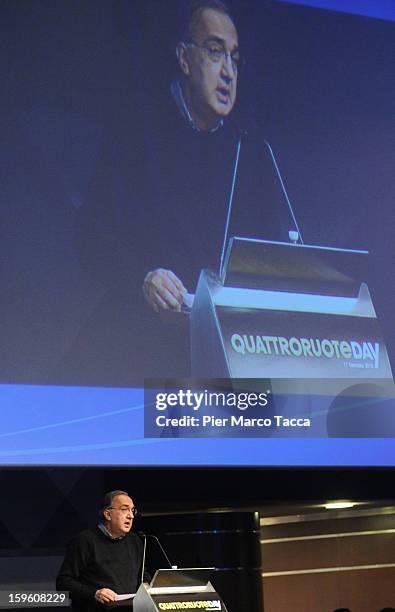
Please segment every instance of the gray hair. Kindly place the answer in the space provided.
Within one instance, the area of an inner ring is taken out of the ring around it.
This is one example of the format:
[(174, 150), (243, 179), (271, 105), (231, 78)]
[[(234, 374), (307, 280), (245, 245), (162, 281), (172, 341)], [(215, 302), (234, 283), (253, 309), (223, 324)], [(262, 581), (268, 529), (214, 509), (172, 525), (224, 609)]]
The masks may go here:
[(222, 0), (192, 0), (190, 3), (189, 15), (188, 22), (185, 24), (183, 34), (183, 40), (186, 41), (193, 39), (193, 33), (196, 23), (199, 19), (202, 12), (207, 9), (213, 10), (228, 16), (233, 21), (228, 8)]
[(114, 490), (104, 494), (102, 501), (102, 504), (100, 505), (99, 514), (101, 520), (104, 520), (104, 511), (107, 509), (112, 507), (112, 505), (114, 498), (120, 495), (124, 495), (129, 496), (129, 493), (125, 491), (121, 490)]

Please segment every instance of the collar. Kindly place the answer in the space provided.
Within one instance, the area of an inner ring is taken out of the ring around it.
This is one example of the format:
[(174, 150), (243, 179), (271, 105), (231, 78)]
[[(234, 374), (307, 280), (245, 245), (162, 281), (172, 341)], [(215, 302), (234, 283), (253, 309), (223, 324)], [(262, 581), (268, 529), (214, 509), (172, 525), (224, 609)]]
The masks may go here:
[(124, 535), (114, 538), (105, 526), (104, 523), (100, 523), (99, 522), (98, 527), (106, 537), (114, 541), (115, 540), (120, 540), (124, 538), (126, 536)]
[[(174, 80), (171, 84), (170, 90), (177, 107), (183, 117), (188, 123), (193, 130), (201, 132), (207, 130), (202, 130), (197, 126), (192, 117), (187, 106), (182, 90), (181, 84), (178, 80)], [(217, 125), (209, 130), (206, 131), (210, 132), (214, 132), (218, 130), (223, 124), (223, 119), (220, 119)]]

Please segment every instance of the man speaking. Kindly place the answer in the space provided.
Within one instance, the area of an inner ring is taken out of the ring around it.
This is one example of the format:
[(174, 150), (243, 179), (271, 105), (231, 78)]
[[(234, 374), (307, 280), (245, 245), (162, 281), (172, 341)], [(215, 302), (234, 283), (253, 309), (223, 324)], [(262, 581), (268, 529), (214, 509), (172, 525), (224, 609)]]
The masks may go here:
[(136, 593), (141, 580), (143, 546), (139, 537), (131, 532), (134, 518), (137, 512), (132, 499), (126, 491), (116, 490), (104, 495), (100, 513), (100, 521), (94, 529), (83, 531), (75, 537), (68, 548), (57, 578), (56, 584), (57, 590), (70, 592), (73, 610), (77, 612), (96, 612), (115, 601), (116, 594)]
[[(224, 4), (218, 0), (205, 1), (196, 3), (192, 8), (186, 40), (177, 44), (177, 58), (182, 74), (182, 82), (177, 81), (172, 84), (172, 92), (175, 103), (184, 119), (193, 130), (208, 132), (219, 130), (223, 127), (223, 119), (230, 114), (235, 104), (240, 57), (237, 32)], [(144, 283), (144, 292), (147, 300), (154, 310), (166, 309), (181, 310), (186, 289), (181, 279), (171, 270), (158, 269), (148, 273)]]
[[(218, 0), (199, 0), (192, 3), (187, 21), (176, 47), (176, 54), (179, 76), (164, 90), (157, 85), (159, 75), (149, 73), (148, 83), (136, 83), (136, 99), (117, 119), (118, 128), (113, 130), (80, 215), (79, 246), (80, 261), (89, 272), (106, 287), (107, 293), (76, 341), (74, 353), (69, 360), (73, 370), (73, 383), (122, 385), (141, 383), (144, 377), (176, 377), (189, 375), (188, 332), (162, 322), (164, 311), (181, 311), (186, 291), (194, 294), (201, 268), (218, 270), (232, 191), (233, 200), (229, 234), (278, 240), (286, 236), (281, 218), (286, 211), (278, 179), (263, 139), (245, 133), (236, 120), (237, 88), (242, 75), (238, 32), (225, 4)], [(153, 44), (147, 64), (157, 71), (157, 50)]]

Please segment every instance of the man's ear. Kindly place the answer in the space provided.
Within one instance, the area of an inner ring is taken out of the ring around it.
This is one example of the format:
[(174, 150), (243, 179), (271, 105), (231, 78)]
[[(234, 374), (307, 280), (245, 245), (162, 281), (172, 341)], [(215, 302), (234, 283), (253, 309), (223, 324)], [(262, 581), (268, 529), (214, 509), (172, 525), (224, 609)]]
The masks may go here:
[(111, 512), (108, 510), (104, 510), (103, 513), (103, 517), (105, 520), (106, 521), (110, 521), (111, 519)]
[(176, 51), (177, 59), (180, 67), (184, 75), (189, 75), (190, 69), (189, 64), (188, 51), (186, 46), (184, 42), (180, 42), (177, 44)]

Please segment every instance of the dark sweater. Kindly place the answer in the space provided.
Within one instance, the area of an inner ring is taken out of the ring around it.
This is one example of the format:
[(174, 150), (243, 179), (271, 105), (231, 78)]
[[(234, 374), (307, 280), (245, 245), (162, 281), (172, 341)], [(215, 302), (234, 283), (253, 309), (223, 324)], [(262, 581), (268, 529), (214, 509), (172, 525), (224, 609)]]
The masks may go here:
[(134, 534), (130, 534), (120, 539), (112, 540), (97, 527), (95, 529), (83, 531), (74, 538), (68, 548), (57, 578), (56, 585), (58, 590), (69, 591), (72, 599), (73, 610), (89, 612), (87, 611), (106, 608), (94, 600), (97, 589), (108, 588), (119, 594), (124, 593), (136, 593), (140, 580), (140, 572), (142, 560), (142, 541)]
[[(130, 115), (120, 120), (108, 141), (80, 214), (80, 258), (93, 276), (105, 285), (116, 290), (125, 286), (143, 300), (141, 288), (145, 274), (151, 269), (163, 267), (173, 270), (183, 281), (189, 291), (194, 292), (201, 268), (218, 269), (238, 141), (240, 132), (231, 121), (226, 121), (216, 132), (196, 132), (182, 117), (169, 95), (151, 114), (147, 108), (139, 121)], [(263, 139), (254, 134), (243, 135), (229, 234), (276, 240), (288, 237), (281, 224), (285, 216), (287, 230), (293, 228), (270, 155)]]
[[(163, 104), (156, 98), (151, 101), (151, 107), (141, 104), (141, 116), (137, 117), (135, 112), (121, 113), (105, 148), (87, 197), (80, 211), (78, 250), (81, 263), (89, 274), (105, 286), (107, 291), (76, 340), (58, 375), (63, 383), (125, 386), (142, 385), (144, 377), (183, 377), (189, 375), (189, 359), (188, 332), (164, 323), (148, 306), (143, 296), (142, 285), (148, 271), (160, 268), (172, 269), (190, 292), (194, 293), (201, 268), (218, 270), (238, 141), (240, 132), (229, 119), (215, 132), (195, 132), (182, 117), (169, 93)], [(258, 134), (252, 132), (243, 136), (229, 234), (256, 238), (283, 239), (284, 216), (286, 230), (292, 227), (276, 174), (266, 146)]]

